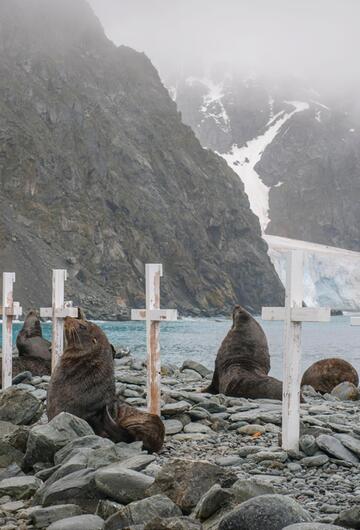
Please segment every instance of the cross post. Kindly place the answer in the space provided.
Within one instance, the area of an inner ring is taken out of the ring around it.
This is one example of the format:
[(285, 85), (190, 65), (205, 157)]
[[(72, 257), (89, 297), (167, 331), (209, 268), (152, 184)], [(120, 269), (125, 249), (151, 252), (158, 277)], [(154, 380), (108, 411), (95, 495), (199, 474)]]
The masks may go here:
[(52, 272), (52, 307), (44, 308), (40, 308), (40, 316), (43, 317), (52, 319), (52, 357), (51, 370), (53, 371), (63, 352), (64, 342), (63, 336), (64, 334), (64, 318), (68, 316), (76, 318), (78, 315), (78, 308), (72, 306), (72, 302), (64, 302), (64, 290), (65, 282), (67, 279), (67, 271), (63, 269), (54, 269)]
[(13, 319), (20, 316), (22, 312), (19, 302), (14, 302), (13, 297), (13, 285), (15, 282), (15, 273), (4, 272), (3, 277), (2, 315), (3, 322), (2, 329), (2, 389), (6, 389), (12, 385), (12, 351), (13, 347), (12, 334), (12, 329)]
[(285, 307), (262, 307), (262, 316), (263, 320), (281, 320), (285, 321), (284, 333), (283, 378), (282, 423), (282, 446), (284, 450), (299, 451), (300, 424), (300, 392), (301, 370), (301, 340), (302, 322), (330, 322), (330, 308), (302, 308), (303, 296), (303, 273), (304, 261), (303, 252), (299, 250), (292, 250), (287, 256), (286, 286)]
[(177, 310), (164, 310), (160, 309), (160, 279), (163, 273), (161, 264), (146, 264), (145, 270), (146, 286), (146, 309), (136, 310), (131, 310), (131, 320), (146, 320), (147, 350), (147, 401), (149, 413), (160, 415), (160, 404), (161, 390), (160, 388), (161, 378), (160, 339), (160, 321), (177, 321)]

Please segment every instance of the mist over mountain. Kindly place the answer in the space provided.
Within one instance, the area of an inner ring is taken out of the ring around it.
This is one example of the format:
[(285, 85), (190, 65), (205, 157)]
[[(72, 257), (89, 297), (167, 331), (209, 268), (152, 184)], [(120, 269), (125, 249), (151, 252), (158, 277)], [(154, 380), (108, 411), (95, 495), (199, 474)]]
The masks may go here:
[(182, 123), (177, 109), (149, 59), (143, 54), (123, 46), (117, 47), (106, 37), (99, 21), (84, 0), (3, 0), (0, 4), (0, 258), (3, 268), (17, 272), (16, 296), (25, 308), (50, 303), (51, 268), (68, 268), (67, 297), (84, 307), (90, 317), (123, 318), (130, 308), (144, 305), (144, 266), (146, 262), (163, 262), (164, 268), (162, 302), (192, 314), (211, 314), (228, 311), (236, 301), (254, 311), (263, 304), (282, 303), (283, 289), (267, 254), (267, 244), (262, 240), (258, 219), (251, 211), (240, 179), (217, 154), (202, 148), (191, 129)]

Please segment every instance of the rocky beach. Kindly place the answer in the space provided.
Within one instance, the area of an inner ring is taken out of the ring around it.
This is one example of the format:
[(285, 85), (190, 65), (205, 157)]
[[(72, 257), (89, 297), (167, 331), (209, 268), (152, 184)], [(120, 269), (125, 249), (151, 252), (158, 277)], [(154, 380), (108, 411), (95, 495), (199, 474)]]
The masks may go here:
[[(357, 390), (344, 383), (331, 394), (322, 396), (309, 387), (304, 390), (305, 403), (301, 404), (301, 436), (299, 453), (289, 453), (281, 450), (281, 402), (273, 400), (252, 400), (202, 393), (213, 375), (207, 368), (189, 359), (180, 368), (168, 364), (162, 366), (162, 417), (166, 430), (166, 441), (159, 455), (142, 451), (141, 442), (115, 444), (109, 440), (95, 436), (91, 428), (85, 421), (63, 412), (51, 421), (47, 421), (45, 404), (49, 376), (33, 377), (28, 372), (15, 377), (13, 388), (0, 392), (0, 527), (5, 530), (43, 528), (54, 530), (83, 529), (180, 530), (184, 529), (227, 530), (238, 528), (244, 530), (283, 529), (360, 528), (360, 403)], [(116, 387), (119, 399), (139, 408), (146, 407), (146, 366), (123, 349), (115, 360)]]

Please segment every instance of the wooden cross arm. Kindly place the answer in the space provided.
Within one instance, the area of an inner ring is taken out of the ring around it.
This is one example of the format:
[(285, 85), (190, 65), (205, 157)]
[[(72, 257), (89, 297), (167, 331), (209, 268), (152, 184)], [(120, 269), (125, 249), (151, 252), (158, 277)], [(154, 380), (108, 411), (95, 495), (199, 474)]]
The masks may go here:
[(1, 314), (3, 314), (5, 308), (5, 315), (8, 316), (15, 316), (17, 317), (22, 315), (22, 307), (21, 307), (19, 302), (13, 302), (12, 306), (8, 306), (4, 308), (0, 306), (0, 310)]
[[(291, 321), (296, 322), (329, 322), (331, 318), (331, 312), (330, 308), (317, 308), (295, 307), (291, 309)], [(279, 321), (286, 319), (286, 309), (283, 307), (262, 307), (262, 320)]]
[[(168, 310), (164, 309), (150, 309), (150, 321), (176, 321), (178, 318), (178, 314), (177, 310), (173, 309)], [(147, 309), (142, 309), (138, 310), (136, 309), (131, 311), (131, 320), (135, 320), (144, 321), (147, 319)]]
[(351, 325), (354, 326), (360, 326), (360, 317), (351, 317)]
[(57, 308), (53, 309), (52, 307), (47, 307), (49, 308), (40, 308), (40, 317), (45, 318), (61, 318), (70, 317), (77, 318), (78, 316), (78, 308), (76, 307), (69, 307)]

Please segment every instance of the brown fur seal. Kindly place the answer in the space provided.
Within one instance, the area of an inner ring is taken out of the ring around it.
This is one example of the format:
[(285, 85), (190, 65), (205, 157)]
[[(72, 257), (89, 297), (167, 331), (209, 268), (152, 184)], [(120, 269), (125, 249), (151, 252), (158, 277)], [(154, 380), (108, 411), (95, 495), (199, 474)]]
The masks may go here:
[(331, 358), (318, 361), (311, 365), (305, 372), (301, 382), (301, 386), (308, 385), (313, 387), (318, 392), (324, 394), (329, 393), (339, 384), (343, 382), (351, 382), (357, 387), (359, 383), (359, 379), (357, 371), (352, 366), (349, 362), (339, 358)]
[[(146, 421), (142, 418), (143, 413), (134, 409), (133, 419), (134, 429), (123, 426), (123, 422), (131, 423), (127, 418), (130, 414), (118, 414), (115, 392), (115, 386), (113, 356), (113, 349), (102, 330), (96, 325), (85, 320), (66, 317), (64, 326), (67, 345), (62, 356), (53, 373), (49, 386), (47, 400), (47, 409), (49, 421), (61, 412), (65, 411), (84, 419), (90, 424), (97, 435), (111, 438), (114, 442), (141, 440), (145, 443), (151, 438), (148, 432), (149, 424), (153, 425), (154, 430), (159, 430), (159, 425), (152, 420)], [(154, 433), (155, 440), (159, 435)], [(162, 421), (158, 418), (163, 427)]]
[(117, 424), (128, 431), (132, 437), (134, 441), (141, 440), (143, 443), (143, 447), (151, 453), (159, 451), (164, 443), (165, 433), (165, 428), (163, 423), (157, 415), (150, 414), (125, 404), (119, 406), (117, 416)]
[(18, 334), (16, 341), (16, 344), (20, 357), (30, 357), (39, 358), (50, 361), (51, 359), (51, 343), (42, 337), (42, 333), (40, 320), (36, 311), (32, 309), (27, 315), (22, 328)]
[(267, 375), (270, 370), (270, 358), (266, 336), (257, 321), (244, 309), (240, 306), (235, 306), (233, 313), (233, 323), (232, 327), (223, 341), (217, 354), (214, 373), (212, 383), (205, 391), (215, 394), (220, 393), (230, 396), (256, 399), (257, 398), (282, 399), (282, 383), (278, 380)]

